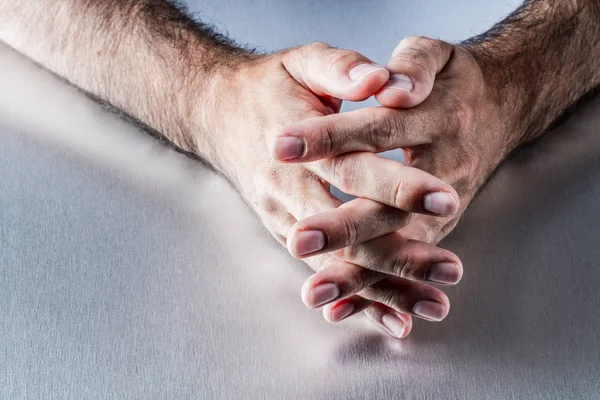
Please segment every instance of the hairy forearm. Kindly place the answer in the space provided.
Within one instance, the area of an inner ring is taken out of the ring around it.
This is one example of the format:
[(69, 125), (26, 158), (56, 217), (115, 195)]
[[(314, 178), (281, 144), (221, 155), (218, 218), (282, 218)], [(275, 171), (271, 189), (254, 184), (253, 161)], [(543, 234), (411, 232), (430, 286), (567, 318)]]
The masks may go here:
[(567, 107), (600, 83), (600, 8), (600, 0), (528, 0), (516, 11), (483, 35), (473, 38), (464, 43), (482, 66), (484, 77), (491, 87), (498, 88), (494, 96), (507, 118), (512, 119), (507, 125), (509, 148), (539, 136)]
[(244, 51), (231, 45), (222, 37), (213, 33), (208, 27), (194, 21), (179, 7), (165, 0), (0, 0), (0, 39), (37, 62), (90, 94), (107, 102), (159, 132), (179, 148), (202, 156), (210, 145), (202, 131), (203, 107), (210, 102), (214, 71), (229, 65), (246, 55)]

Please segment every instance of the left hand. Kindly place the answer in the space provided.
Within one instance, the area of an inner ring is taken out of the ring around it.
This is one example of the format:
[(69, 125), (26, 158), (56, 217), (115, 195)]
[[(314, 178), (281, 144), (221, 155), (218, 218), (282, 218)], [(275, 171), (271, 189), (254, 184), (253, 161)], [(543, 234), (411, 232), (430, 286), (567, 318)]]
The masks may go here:
[[(349, 153), (382, 151), (402, 148), (406, 165), (424, 170), (452, 185), (459, 194), (460, 208), (456, 214), (443, 218), (426, 215), (415, 215), (410, 223), (399, 231), (364, 242), (349, 237), (336, 243), (350, 243), (349, 247), (329, 246), (324, 251), (336, 251), (335, 256), (347, 262), (375, 270), (390, 270), (385, 266), (394, 265), (400, 276), (410, 276), (411, 260), (398, 258), (394, 245), (401, 242), (420, 241), (437, 243), (454, 228), (466, 208), (480, 187), (514, 145), (515, 140), (507, 123), (511, 117), (502, 113), (496, 96), (500, 88), (491, 86), (483, 77), (487, 73), (467, 49), (440, 41), (415, 36), (400, 42), (387, 66), (392, 76), (386, 85), (375, 97), (383, 107), (377, 107), (309, 119), (288, 126), (278, 137), (296, 137), (304, 141), (304, 153), (293, 159), (277, 160), (281, 162), (304, 163), (310, 167), (313, 161)], [(332, 225), (333, 216), (339, 219), (341, 214), (331, 210), (298, 221), (288, 235), (288, 244), (294, 243), (298, 233), (307, 230), (325, 231), (326, 236), (344, 236), (340, 228), (345, 226), (344, 220)], [(460, 277), (446, 271), (443, 264), (437, 269), (430, 269), (425, 278), (430, 281), (445, 284), (456, 283)], [(330, 279), (337, 272), (326, 269), (311, 276), (305, 284), (304, 291)], [(357, 310), (365, 308), (364, 300), (354, 296), (328, 305), (324, 309), (325, 318), (334, 320), (330, 314), (332, 308), (348, 302), (361, 302)], [(390, 277), (359, 293), (369, 298), (369, 290), (389, 285)], [(376, 306), (366, 310), (375, 320), (381, 316)], [(412, 310), (416, 314), (424, 313), (434, 316), (434, 310)], [(376, 198), (380, 194), (374, 193), (368, 198)], [(352, 172), (345, 171), (347, 176), (353, 176)]]

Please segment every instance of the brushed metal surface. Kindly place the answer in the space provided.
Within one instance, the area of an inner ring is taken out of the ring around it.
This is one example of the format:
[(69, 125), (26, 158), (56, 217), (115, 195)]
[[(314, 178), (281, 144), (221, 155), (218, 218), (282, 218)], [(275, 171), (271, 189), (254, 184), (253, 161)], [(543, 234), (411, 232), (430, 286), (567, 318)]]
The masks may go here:
[(0, 362), (0, 399), (396, 399), (597, 399), (600, 395), (600, 278), (598, 242), (600, 226), (600, 97), (591, 98), (536, 144), (519, 150), (502, 168), (477, 199), (462, 222), (443, 245), (458, 253), (465, 265), (465, 277), (458, 287), (447, 290), (453, 307), (448, 318), (440, 324), (417, 322), (410, 338), (400, 341), (388, 338), (361, 317), (332, 327), (317, 312), (305, 309), (297, 293), (309, 269), (293, 259), (264, 230), (227, 183), (197, 163), (171, 151), (10, 50), (0, 46)]

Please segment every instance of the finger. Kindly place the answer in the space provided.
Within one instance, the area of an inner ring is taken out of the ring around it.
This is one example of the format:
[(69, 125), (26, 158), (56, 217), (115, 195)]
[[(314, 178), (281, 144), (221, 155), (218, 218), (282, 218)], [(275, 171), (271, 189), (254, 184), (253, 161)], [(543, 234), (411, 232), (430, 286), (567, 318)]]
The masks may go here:
[[(360, 244), (347, 247), (339, 250), (334, 253), (336, 257), (351, 264), (359, 265), (366, 269), (417, 281), (426, 281), (439, 284), (453, 285), (459, 282), (463, 274), (463, 267), (459, 258), (453, 252), (426, 243), (408, 239), (403, 235), (403, 231), (398, 231)], [(325, 269), (319, 275), (321, 281), (335, 282), (336, 275)]]
[(437, 74), (441, 72), (449, 60), (453, 52), (453, 46), (448, 43), (423, 37), (409, 37), (400, 41), (387, 65), (391, 75), (389, 80), (381, 91), (376, 96), (377, 101), (386, 107), (403, 108), (410, 108), (422, 103), (432, 91)]
[(386, 278), (386, 276), (375, 271), (366, 269), (362, 267), (342, 260), (336, 259), (332, 257), (326, 260), (319, 260), (319, 271), (308, 278), (302, 286), (301, 297), (306, 306), (312, 308), (317, 308), (352, 295), (373, 284)]
[(375, 324), (387, 333), (396, 338), (404, 338), (411, 332), (413, 324), (411, 316), (407, 314), (400, 313), (381, 303), (374, 302), (371, 307), (367, 308), (365, 313)]
[(351, 247), (353, 254), (347, 255), (349, 247), (340, 251), (342, 259), (330, 259), (314, 274), (307, 279), (302, 288), (302, 300), (309, 307), (314, 308), (323, 306), (337, 300), (351, 296), (360, 292), (392, 274), (407, 279), (444, 284), (456, 284), (462, 276), (462, 265), (457, 256), (450, 252), (425, 243), (402, 239), (398, 240), (398, 235), (391, 234), (364, 244)]
[(381, 303), (400, 313), (409, 314), (430, 321), (441, 321), (448, 315), (450, 304), (448, 298), (442, 291), (427, 284), (402, 278), (390, 277), (371, 286), (360, 292), (360, 296), (372, 301)]
[[(335, 284), (320, 288), (318, 293), (308, 293), (311, 289), (321, 284), (330, 282), (320, 281), (317, 274), (313, 275), (302, 288), (302, 300), (310, 307), (316, 307), (319, 303), (324, 304), (343, 299), (349, 293), (357, 291), (359, 287), (366, 287), (370, 284), (386, 280), (386, 275), (337, 259), (329, 253), (318, 255), (304, 260), (314, 271), (322, 271), (330, 268), (333, 272), (336, 268), (340, 278)], [(318, 201), (312, 201), (301, 208), (292, 206), (294, 218), (302, 218), (312, 213), (337, 207), (339, 201), (329, 194), (323, 192), (324, 186), (318, 186), (314, 193)], [(369, 300), (357, 295), (353, 295), (346, 300), (350, 303), (342, 308), (335, 308), (335, 311), (328, 312), (329, 320), (333, 322), (343, 319), (360, 312), (371, 305), (373, 300)], [(405, 315), (403, 320), (408, 320), (408, 327), (413, 326), (410, 317)]]
[(432, 101), (411, 110), (396, 110), (383, 107), (374, 107), (338, 114), (308, 118), (285, 127), (268, 145), (273, 159), (280, 162), (308, 162), (356, 151), (380, 152), (400, 148), (421, 146), (429, 144), (442, 133), (452, 129), (456, 124), (452, 115), (439, 111), (444, 109)]
[[(361, 267), (333, 257), (331, 253), (314, 255), (303, 260), (317, 273), (310, 276), (303, 286), (301, 292), (301, 298), (308, 307), (314, 308), (348, 296), (357, 292), (360, 288), (384, 279), (385, 275), (378, 272), (368, 270)], [(297, 200), (290, 202), (289, 209), (296, 218), (303, 218), (321, 212), (334, 210), (342, 203), (327, 190), (324, 190), (326, 185), (315, 185), (308, 188), (311, 201), (299, 206)], [(319, 272), (327, 270), (336, 276), (336, 280), (325, 281), (319, 279)]]
[[(345, 286), (341, 285), (341, 290), (336, 284), (323, 288), (317, 293), (309, 294), (307, 289), (311, 286), (311, 277), (303, 287), (302, 292), (302, 299), (309, 307), (314, 308), (324, 300), (315, 297), (329, 294), (331, 300), (324, 301), (323, 314), (326, 320), (331, 323), (339, 322), (365, 310), (372, 322), (391, 335), (398, 338), (406, 337), (412, 329), (412, 319), (410, 315), (393, 309), (375, 301), (355, 294), (345, 298)], [(307, 260), (317, 270), (324, 268), (337, 268), (346, 273), (363, 268), (334, 259), (328, 254), (323, 254)], [(375, 272), (366, 270), (369, 277), (364, 283), (375, 282), (379, 280), (386, 281), (385, 276)], [(371, 292), (372, 297), (383, 297), (380, 289), (376, 288)], [(343, 274), (346, 281), (351, 281), (351, 274)], [(389, 300), (393, 304), (397, 304), (398, 300)], [(315, 282), (319, 280), (312, 278)]]
[(409, 222), (411, 218), (411, 213), (370, 200), (359, 198), (332, 209), (306, 218), (297, 223), (288, 231), (287, 242), (288, 249), (293, 256), (299, 258), (332, 251), (369, 240), (398, 230)]
[(314, 43), (285, 53), (282, 60), (284, 66), (291, 76), (318, 96), (332, 96), (339, 99), (355, 101), (364, 100), (373, 95), (388, 81), (389, 73), (384, 67), (376, 64), (359, 53), (350, 50), (336, 49), (324, 43)]
[(369, 308), (375, 302), (363, 298), (359, 296), (351, 296), (351, 297), (343, 299), (327, 305), (322, 308), (324, 318), (331, 323), (336, 323), (359, 313)]
[(352, 296), (323, 307), (323, 314), (326, 320), (331, 323), (336, 323), (365, 311), (370, 320), (377, 326), (391, 336), (398, 338), (404, 338), (411, 332), (413, 324), (411, 315), (400, 313), (381, 303), (371, 301), (359, 296)]
[(455, 214), (459, 207), (459, 198), (453, 187), (439, 179), (425, 172), (415, 168), (405, 166), (398, 162), (380, 157), (376, 154), (365, 152), (357, 152), (322, 160), (316, 163), (308, 163), (306, 167), (328, 182), (337, 187), (344, 192), (355, 196), (368, 198), (381, 203), (403, 210), (416, 213), (447, 216)]
[[(347, 296), (356, 292), (353, 288), (370, 284), (385, 278), (385, 275), (372, 271), (367, 270), (359, 266), (335, 258), (329, 253), (309, 257), (303, 260), (317, 273), (310, 277), (302, 287), (301, 296), (304, 303), (309, 307), (313, 308)], [(304, 203), (297, 202), (297, 198), (293, 196), (282, 200), (295, 218), (304, 218), (310, 215), (329, 210), (334, 210), (342, 203), (327, 190), (328, 185), (316, 183), (303, 188), (311, 200)], [(318, 276), (319, 271), (326, 270), (337, 271), (338, 279), (332, 282), (319, 281)], [(362, 282), (353, 282), (353, 279), (360, 279)]]

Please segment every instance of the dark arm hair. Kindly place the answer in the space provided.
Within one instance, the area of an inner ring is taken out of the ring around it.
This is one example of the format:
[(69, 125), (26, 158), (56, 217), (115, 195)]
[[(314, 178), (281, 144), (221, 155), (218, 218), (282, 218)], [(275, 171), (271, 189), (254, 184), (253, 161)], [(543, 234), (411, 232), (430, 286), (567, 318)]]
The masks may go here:
[(468, 48), (483, 68), (485, 78), (492, 87), (500, 88), (495, 99), (506, 111), (506, 116), (514, 116), (514, 129), (522, 133), (519, 142), (525, 142), (538, 136), (566, 109), (586, 93), (600, 84), (600, 0), (527, 0), (516, 10), (485, 33), (463, 42), (462, 46)]

